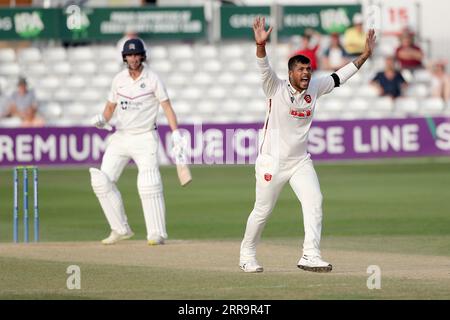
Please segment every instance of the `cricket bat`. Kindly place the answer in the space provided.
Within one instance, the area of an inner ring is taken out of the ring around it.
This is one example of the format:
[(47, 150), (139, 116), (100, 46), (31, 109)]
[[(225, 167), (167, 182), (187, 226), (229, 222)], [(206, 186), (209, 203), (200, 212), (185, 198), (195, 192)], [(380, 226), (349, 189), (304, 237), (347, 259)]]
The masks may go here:
[(192, 178), (190, 170), (188, 165), (186, 164), (178, 164), (176, 165), (178, 177), (180, 182), (181, 186), (185, 186), (191, 182), (192, 180)]

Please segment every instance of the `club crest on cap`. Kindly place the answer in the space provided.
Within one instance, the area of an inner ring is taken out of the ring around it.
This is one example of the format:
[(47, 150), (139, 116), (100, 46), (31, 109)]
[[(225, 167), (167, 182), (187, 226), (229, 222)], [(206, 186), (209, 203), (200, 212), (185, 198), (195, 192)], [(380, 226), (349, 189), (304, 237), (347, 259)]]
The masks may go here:
[(135, 49), (135, 44), (134, 43), (130, 43), (129, 46), (129, 50), (135, 50), (136, 48)]

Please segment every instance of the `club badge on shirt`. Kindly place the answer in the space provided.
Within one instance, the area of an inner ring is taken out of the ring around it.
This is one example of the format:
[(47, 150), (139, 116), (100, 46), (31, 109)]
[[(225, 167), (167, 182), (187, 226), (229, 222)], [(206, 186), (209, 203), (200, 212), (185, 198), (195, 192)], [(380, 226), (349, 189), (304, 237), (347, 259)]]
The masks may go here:
[(311, 103), (312, 99), (310, 95), (308, 94), (304, 96), (304, 100), (308, 103)]

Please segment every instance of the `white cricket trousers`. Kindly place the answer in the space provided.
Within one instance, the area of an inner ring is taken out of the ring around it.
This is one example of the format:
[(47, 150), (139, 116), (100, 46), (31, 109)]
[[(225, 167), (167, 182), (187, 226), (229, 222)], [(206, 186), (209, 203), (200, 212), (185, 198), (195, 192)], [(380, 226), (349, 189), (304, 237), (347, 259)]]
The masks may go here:
[(308, 255), (320, 256), (320, 245), (322, 221), (322, 196), (317, 175), (314, 169), (312, 161), (308, 155), (305, 159), (294, 161), (280, 162), (277, 172), (273, 174), (271, 181), (265, 181), (263, 170), (258, 170), (257, 165), (255, 170), (256, 178), (256, 199), (253, 211), (248, 218), (244, 237), (241, 244), (240, 261), (244, 262), (256, 259), (256, 247), (260, 240), (261, 234), (268, 219), (275, 205), (281, 191), (286, 182), (290, 184), (301, 204), (303, 215), (305, 237), (303, 245), (303, 254)]
[[(141, 134), (134, 134), (118, 131), (111, 136), (102, 160), (101, 171), (106, 174), (110, 181), (115, 185), (125, 167), (131, 159), (136, 163), (138, 170), (137, 185), (142, 204), (147, 232), (147, 240), (161, 238), (167, 239), (165, 219), (165, 206), (164, 202), (162, 182), (158, 166), (157, 154), (159, 143), (159, 138), (156, 130), (152, 130)], [(117, 229), (124, 230), (129, 229), (124, 209), (118, 218), (121, 225), (117, 227), (110, 224), (113, 230)], [(118, 195), (118, 200), (122, 202), (120, 194), (116, 188)]]

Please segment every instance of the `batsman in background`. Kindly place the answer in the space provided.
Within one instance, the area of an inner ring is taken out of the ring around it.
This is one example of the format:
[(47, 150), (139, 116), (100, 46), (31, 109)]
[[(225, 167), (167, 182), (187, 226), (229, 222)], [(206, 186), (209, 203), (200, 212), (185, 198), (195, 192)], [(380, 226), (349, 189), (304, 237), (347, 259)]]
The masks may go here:
[(184, 140), (177, 128), (177, 119), (170, 102), (165, 86), (158, 76), (143, 63), (146, 59), (146, 52), (143, 42), (139, 39), (129, 39), (123, 46), (122, 57), (128, 68), (121, 71), (114, 77), (106, 105), (102, 114), (96, 115), (92, 121), (96, 127), (109, 130), (113, 129), (108, 123), (115, 112), (117, 118), (116, 127), (117, 131), (110, 136), (100, 169), (90, 168), (91, 183), (112, 231), (107, 239), (102, 240), (102, 244), (113, 244), (121, 240), (129, 239), (134, 235), (128, 223), (121, 196), (116, 184), (124, 168), (131, 158), (136, 163), (138, 170), (137, 185), (142, 204), (146, 226), (148, 245), (162, 245), (167, 238), (165, 218), (165, 207), (162, 182), (158, 166), (157, 153), (159, 139), (157, 131), (156, 121), (159, 105), (162, 106), (172, 132), (172, 141), (177, 158), (182, 156)]
[(262, 272), (263, 268), (256, 260), (256, 249), (266, 222), (274, 207), (283, 186), (289, 182), (302, 206), (305, 236), (303, 246), (303, 255), (296, 265), (303, 270), (318, 272), (330, 272), (333, 266), (322, 259), (320, 249), (322, 218), (322, 196), (318, 179), (307, 149), (307, 139), (315, 109), (316, 102), (319, 97), (330, 92), (335, 88), (343, 84), (356, 73), (366, 60), (371, 56), (375, 43), (374, 29), (368, 32), (364, 52), (356, 59), (329, 76), (313, 79), (310, 61), (307, 57), (300, 55), (294, 56), (288, 61), (289, 80), (280, 80), (270, 66), (266, 53), (265, 46), (271, 32), (271, 27), (266, 31), (264, 18), (256, 18), (253, 27), (256, 44), (257, 65), (262, 77), (263, 89), (267, 99), (267, 108), (263, 139), (260, 144), (259, 154), (255, 164), (256, 184), (256, 199), (253, 210), (248, 218), (245, 232), (240, 251), (240, 268), (246, 272)]

